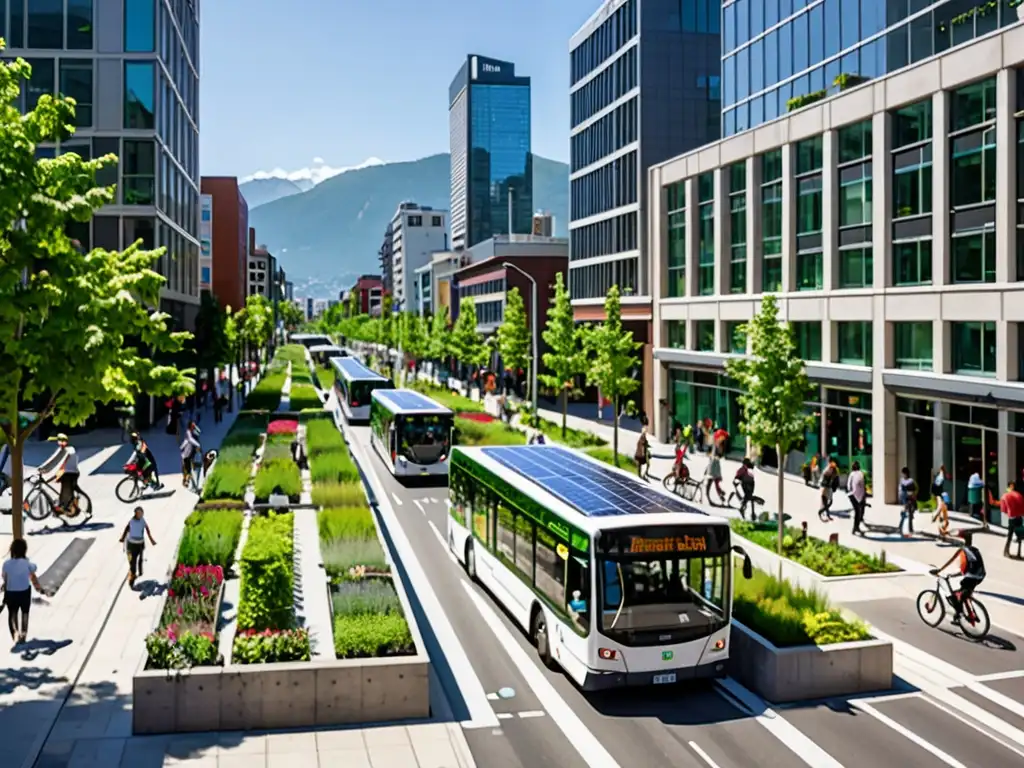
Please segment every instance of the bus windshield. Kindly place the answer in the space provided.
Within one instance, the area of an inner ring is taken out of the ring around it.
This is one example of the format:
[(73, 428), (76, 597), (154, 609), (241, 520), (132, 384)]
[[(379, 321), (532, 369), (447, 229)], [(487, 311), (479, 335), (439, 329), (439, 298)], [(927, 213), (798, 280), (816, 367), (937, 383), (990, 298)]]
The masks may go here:
[(398, 429), (399, 453), (410, 461), (419, 464), (435, 463), (449, 454), (453, 420), (450, 415), (432, 414), (405, 414), (398, 417)]
[(604, 531), (601, 535), (598, 556), (599, 621), (602, 633), (626, 644), (680, 642), (705, 636), (725, 626), (728, 621), (729, 592), (728, 529), (723, 526), (690, 527)]

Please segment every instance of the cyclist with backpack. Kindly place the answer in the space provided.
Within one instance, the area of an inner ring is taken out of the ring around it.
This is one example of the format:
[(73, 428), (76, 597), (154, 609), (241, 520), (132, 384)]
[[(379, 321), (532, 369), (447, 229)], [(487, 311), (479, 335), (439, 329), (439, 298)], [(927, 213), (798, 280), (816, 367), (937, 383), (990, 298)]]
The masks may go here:
[(983, 558), (979, 549), (973, 545), (973, 536), (971, 532), (964, 532), (962, 536), (964, 544), (944, 565), (931, 571), (932, 575), (937, 576), (955, 562), (959, 560), (959, 567), (962, 578), (959, 591), (954, 593), (951, 600), (954, 610), (953, 624), (959, 624), (965, 601), (969, 598), (986, 577), (986, 573)]

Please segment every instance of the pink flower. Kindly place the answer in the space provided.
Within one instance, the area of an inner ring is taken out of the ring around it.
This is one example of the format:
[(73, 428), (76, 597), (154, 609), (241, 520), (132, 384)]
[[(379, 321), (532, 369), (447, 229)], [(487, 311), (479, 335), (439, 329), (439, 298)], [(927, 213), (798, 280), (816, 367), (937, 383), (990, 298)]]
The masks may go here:
[(175, 597), (175, 592), (173, 589), (169, 589), (168, 592), (168, 596), (171, 597)]
[(204, 597), (209, 595), (209, 590), (205, 587), (201, 587), (200, 590), (201, 593)]

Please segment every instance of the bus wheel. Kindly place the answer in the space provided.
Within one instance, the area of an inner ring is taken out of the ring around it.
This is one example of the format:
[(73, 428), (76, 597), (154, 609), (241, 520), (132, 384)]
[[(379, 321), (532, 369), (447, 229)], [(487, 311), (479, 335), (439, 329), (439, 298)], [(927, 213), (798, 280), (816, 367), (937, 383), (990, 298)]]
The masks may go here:
[(467, 542), (465, 553), (465, 570), (470, 579), (475, 582), (477, 581), (477, 575), (475, 563), (475, 554), (472, 542)]
[(538, 654), (541, 660), (546, 667), (552, 667), (552, 662), (549, 637), (543, 610), (538, 607), (535, 610), (532, 621), (531, 637), (538, 650)]

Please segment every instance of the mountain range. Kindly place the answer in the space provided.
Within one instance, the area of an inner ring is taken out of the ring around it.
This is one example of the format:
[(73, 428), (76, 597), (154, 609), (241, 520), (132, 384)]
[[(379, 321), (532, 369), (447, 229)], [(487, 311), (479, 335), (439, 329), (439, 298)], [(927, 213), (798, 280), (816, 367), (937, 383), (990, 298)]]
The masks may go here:
[[(378, 254), (385, 231), (400, 203), (410, 201), (442, 210), (450, 207), (450, 159), (447, 152), (408, 162), (383, 163), (376, 159), (321, 179), (297, 172), (289, 175), (282, 172), (256, 174), (240, 186), (249, 206), (249, 224), (256, 229), (256, 239), (275, 255), (295, 285), (295, 295), (334, 299), (341, 290), (349, 288), (360, 274), (380, 272)], [(565, 163), (534, 156), (534, 206), (554, 214), (557, 236), (567, 234), (569, 170)]]

